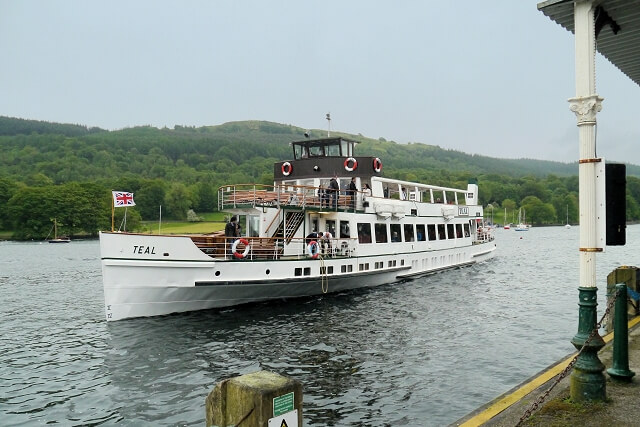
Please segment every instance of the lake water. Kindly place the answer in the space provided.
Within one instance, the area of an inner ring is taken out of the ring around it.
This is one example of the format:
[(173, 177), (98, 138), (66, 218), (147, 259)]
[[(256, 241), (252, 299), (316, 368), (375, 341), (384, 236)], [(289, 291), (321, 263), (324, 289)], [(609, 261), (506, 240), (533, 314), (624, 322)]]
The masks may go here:
[[(497, 257), (490, 262), (406, 282), (351, 293), (231, 309), (105, 323), (98, 241), (77, 241), (64, 245), (0, 242), (0, 425), (204, 425), (204, 399), (219, 380), (264, 369), (296, 378), (303, 383), (305, 426), (437, 426), (450, 424), (573, 351), (569, 341), (577, 331), (578, 273), (578, 227), (534, 228), (527, 232), (499, 229), (496, 233), (498, 246)], [(628, 227), (626, 247), (611, 247), (597, 257), (599, 315), (604, 311), (607, 274), (618, 265), (639, 265), (640, 225)]]

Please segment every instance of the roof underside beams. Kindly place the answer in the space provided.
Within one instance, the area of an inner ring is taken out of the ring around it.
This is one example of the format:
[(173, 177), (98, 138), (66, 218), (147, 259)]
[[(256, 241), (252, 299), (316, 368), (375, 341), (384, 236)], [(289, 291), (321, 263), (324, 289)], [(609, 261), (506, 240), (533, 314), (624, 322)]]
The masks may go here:
[[(635, 83), (640, 85), (640, 0), (604, 0), (599, 2), (594, 2), (598, 5), (595, 12), (597, 39), (596, 49), (615, 66), (626, 75)], [(551, 19), (574, 34), (574, 0), (550, 0), (538, 4), (538, 9)]]

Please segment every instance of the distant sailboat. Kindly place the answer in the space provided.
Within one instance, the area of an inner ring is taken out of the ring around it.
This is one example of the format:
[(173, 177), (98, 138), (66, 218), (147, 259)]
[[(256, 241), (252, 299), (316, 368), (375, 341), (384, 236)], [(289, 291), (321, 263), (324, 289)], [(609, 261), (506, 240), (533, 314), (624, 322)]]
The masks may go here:
[(511, 224), (506, 222), (507, 220), (507, 216), (506, 209), (505, 207), (504, 214), (504, 229), (510, 229)]
[(54, 233), (54, 238), (50, 240), (49, 239), (49, 243), (70, 243), (70, 238), (66, 237), (58, 237), (57, 234), (57, 221), (55, 217), (54, 220), (54, 227), (53, 225)]
[(518, 218), (518, 224), (515, 228), (515, 231), (529, 231), (530, 225), (526, 225), (526, 216), (524, 208), (521, 207), (519, 211)]
[(570, 229), (571, 227), (570, 223), (569, 225), (568, 214), (568, 204), (566, 207), (566, 223), (565, 228)]

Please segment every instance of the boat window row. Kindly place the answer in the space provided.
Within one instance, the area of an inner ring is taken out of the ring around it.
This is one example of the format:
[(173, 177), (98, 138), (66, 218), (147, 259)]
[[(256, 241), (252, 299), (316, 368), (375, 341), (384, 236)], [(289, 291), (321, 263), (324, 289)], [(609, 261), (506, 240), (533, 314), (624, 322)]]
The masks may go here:
[(386, 243), (443, 240), (470, 237), (470, 227), (469, 223), (459, 224), (397, 224), (377, 223), (373, 224), (373, 231), (370, 223), (357, 223), (358, 239), (359, 243)]

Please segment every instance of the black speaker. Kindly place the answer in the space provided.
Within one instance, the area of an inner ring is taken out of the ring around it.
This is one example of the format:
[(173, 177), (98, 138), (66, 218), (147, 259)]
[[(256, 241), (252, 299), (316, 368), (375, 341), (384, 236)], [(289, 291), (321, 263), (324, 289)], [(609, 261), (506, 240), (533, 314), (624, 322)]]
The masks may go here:
[(626, 165), (614, 163), (610, 164), (608, 162), (605, 166), (605, 175), (606, 181), (605, 185), (606, 197), (606, 245), (613, 246), (625, 245), (626, 241)]

